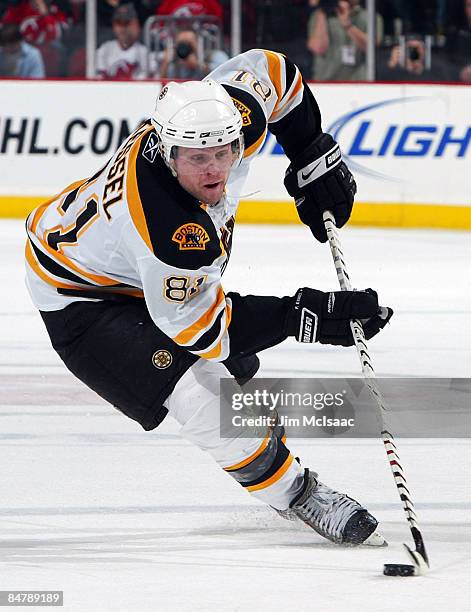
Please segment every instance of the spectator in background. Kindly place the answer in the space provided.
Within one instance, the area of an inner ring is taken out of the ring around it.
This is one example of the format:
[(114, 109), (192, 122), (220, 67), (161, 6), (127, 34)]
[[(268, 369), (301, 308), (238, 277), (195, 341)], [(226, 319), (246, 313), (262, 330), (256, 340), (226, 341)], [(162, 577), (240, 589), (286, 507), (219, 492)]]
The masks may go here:
[(45, 70), (43, 60), (41, 54), (38, 49), (23, 41), (18, 25), (11, 23), (3, 26), (0, 31), (0, 77), (25, 78), (45, 78)]
[[(367, 18), (367, 13), (359, 4), (359, 0), (310, 0), (310, 6), (315, 7), (308, 24), (308, 48), (314, 56), (313, 70), (312, 77), (317, 80), (366, 80)], [(382, 39), (382, 22), (378, 19), (377, 27), (378, 39)]]
[(158, 7), (155, 14), (162, 15), (171, 15), (177, 17), (188, 17), (204, 15), (214, 16), (221, 20), (223, 15), (223, 10), (218, 0), (163, 0), (159, 7)]
[(461, 26), (453, 33), (448, 36), (446, 52), (448, 57), (451, 59), (452, 65), (450, 72), (450, 80), (457, 80), (471, 84), (471, 0), (463, 0), (463, 4), (464, 18), (461, 22)]
[(53, 42), (58, 42), (62, 37), (63, 32), (68, 26), (68, 19), (66, 13), (61, 10), (55, 2), (48, 0), (23, 0), (9, 7), (5, 13), (2, 20), (3, 25), (12, 23), (18, 25), (25, 41), (31, 44), (40, 45)]
[(118, 7), (122, 4), (121, 0), (97, 0), (97, 21), (99, 28), (111, 29), (112, 27), (113, 15), (117, 7)]
[(229, 59), (228, 55), (222, 50), (211, 50), (201, 61), (198, 57), (198, 41), (196, 33), (192, 30), (182, 30), (176, 34), (174, 44), (168, 47), (163, 56), (160, 67), (160, 78), (167, 78), (172, 79), (177, 78), (187, 80), (200, 80), (217, 67)]
[(154, 55), (149, 56), (150, 67), (148, 75), (147, 66), (148, 56), (146, 47), (140, 41), (141, 28), (135, 8), (132, 3), (119, 5), (115, 10), (112, 19), (112, 26), (115, 39), (104, 43), (97, 49), (97, 73), (99, 78), (104, 79), (136, 80), (145, 78), (154, 74), (156, 69)]
[(426, 66), (426, 47), (423, 38), (419, 35), (410, 35), (406, 41), (405, 46), (405, 50), (399, 45), (393, 46), (385, 63), (380, 61), (378, 66), (377, 75), (378, 80), (388, 81), (415, 82), (440, 81), (445, 80), (447, 76), (440, 58), (435, 58), (430, 67)]
[(69, 26), (69, 20), (66, 13), (59, 7), (70, 7), (66, 0), (19, 0), (14, 5), (9, 7), (3, 18), (3, 24), (13, 23), (19, 26), (24, 41), (39, 47), (44, 63), (47, 77), (62, 76), (62, 67), (64, 56), (64, 48), (62, 42), (63, 35)]
[(380, 70), (378, 75), (382, 81), (385, 76), (385, 80), (402, 81), (414, 80), (423, 76), (426, 71), (425, 64), (425, 44), (419, 37), (408, 39), (405, 45), (405, 52), (403, 58), (403, 52), (400, 45), (393, 46), (390, 53), (384, 73)]
[[(111, 29), (112, 25), (113, 15), (116, 8), (124, 4), (128, 4), (127, 0), (97, 0), (97, 17), (99, 28)], [(135, 0), (132, 2), (142, 26), (147, 18), (155, 12), (155, 8), (156, 0)]]

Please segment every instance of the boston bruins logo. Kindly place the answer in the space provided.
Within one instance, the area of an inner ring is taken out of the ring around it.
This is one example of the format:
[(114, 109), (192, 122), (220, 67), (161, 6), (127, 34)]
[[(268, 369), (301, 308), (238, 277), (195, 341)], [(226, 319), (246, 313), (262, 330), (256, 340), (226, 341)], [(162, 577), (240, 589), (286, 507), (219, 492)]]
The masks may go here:
[(187, 251), (194, 250), (205, 250), (206, 244), (210, 239), (208, 233), (201, 225), (193, 223), (188, 223), (179, 227), (174, 233), (172, 237), (172, 241), (179, 243), (179, 250)]
[(154, 366), (158, 369), (166, 369), (172, 364), (173, 358), (170, 352), (164, 349), (160, 349), (155, 352), (152, 357), (152, 362)]
[(250, 108), (235, 98), (232, 98), (233, 103), (235, 107), (236, 107), (240, 114), (242, 119), (242, 123), (245, 128), (252, 124), (252, 120), (250, 116), (252, 112)]

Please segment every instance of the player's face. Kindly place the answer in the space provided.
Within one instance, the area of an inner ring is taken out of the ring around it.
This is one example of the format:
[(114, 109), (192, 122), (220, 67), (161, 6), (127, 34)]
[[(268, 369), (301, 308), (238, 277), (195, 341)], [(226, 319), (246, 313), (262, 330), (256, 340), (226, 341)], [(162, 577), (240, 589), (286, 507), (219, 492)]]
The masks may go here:
[(234, 159), (231, 143), (222, 146), (210, 147), (204, 149), (179, 147), (174, 162), (178, 181), (183, 188), (197, 199), (211, 206), (217, 204), (222, 197)]

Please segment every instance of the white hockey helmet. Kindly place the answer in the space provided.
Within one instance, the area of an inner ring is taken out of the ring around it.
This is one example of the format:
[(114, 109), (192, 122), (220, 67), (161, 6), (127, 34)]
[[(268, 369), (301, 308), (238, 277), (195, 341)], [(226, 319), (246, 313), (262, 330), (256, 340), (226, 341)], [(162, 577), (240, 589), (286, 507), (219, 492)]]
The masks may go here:
[(157, 99), (155, 111), (151, 118), (152, 122), (160, 141), (160, 154), (174, 175), (176, 174), (172, 159), (176, 153), (171, 151), (175, 147), (204, 148), (233, 143), (234, 159), (234, 165), (240, 163), (243, 153), (242, 119), (231, 98), (224, 88), (211, 78), (203, 81), (189, 81), (182, 83), (171, 82), (164, 86)]

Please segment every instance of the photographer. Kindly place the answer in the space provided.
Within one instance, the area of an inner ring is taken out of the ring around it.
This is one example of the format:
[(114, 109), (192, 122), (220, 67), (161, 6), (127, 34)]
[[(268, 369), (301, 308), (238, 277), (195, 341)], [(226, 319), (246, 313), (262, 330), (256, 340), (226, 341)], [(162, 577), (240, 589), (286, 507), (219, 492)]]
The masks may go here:
[(380, 55), (378, 64), (377, 79), (383, 81), (407, 82), (412, 81), (418, 82), (439, 81), (446, 80), (447, 75), (443, 65), (439, 57), (435, 57), (433, 61), (432, 66), (428, 67), (426, 59), (426, 47), (423, 38), (419, 35), (410, 35), (406, 41), (404, 46), (397, 45), (393, 46), (389, 53), (389, 56), (382, 60)]
[(227, 54), (221, 50), (213, 50), (201, 60), (198, 55), (198, 39), (196, 33), (192, 30), (182, 30), (176, 34), (173, 44), (168, 46), (166, 51), (160, 64), (160, 78), (177, 78), (187, 80), (199, 80), (203, 78), (210, 72), (226, 61), (228, 58)]
[[(308, 24), (308, 48), (314, 56), (312, 77), (317, 80), (366, 80), (367, 17), (367, 13), (359, 4), (359, 0), (309, 0), (310, 6), (314, 8)], [(377, 32), (382, 32), (382, 22), (378, 17)]]

